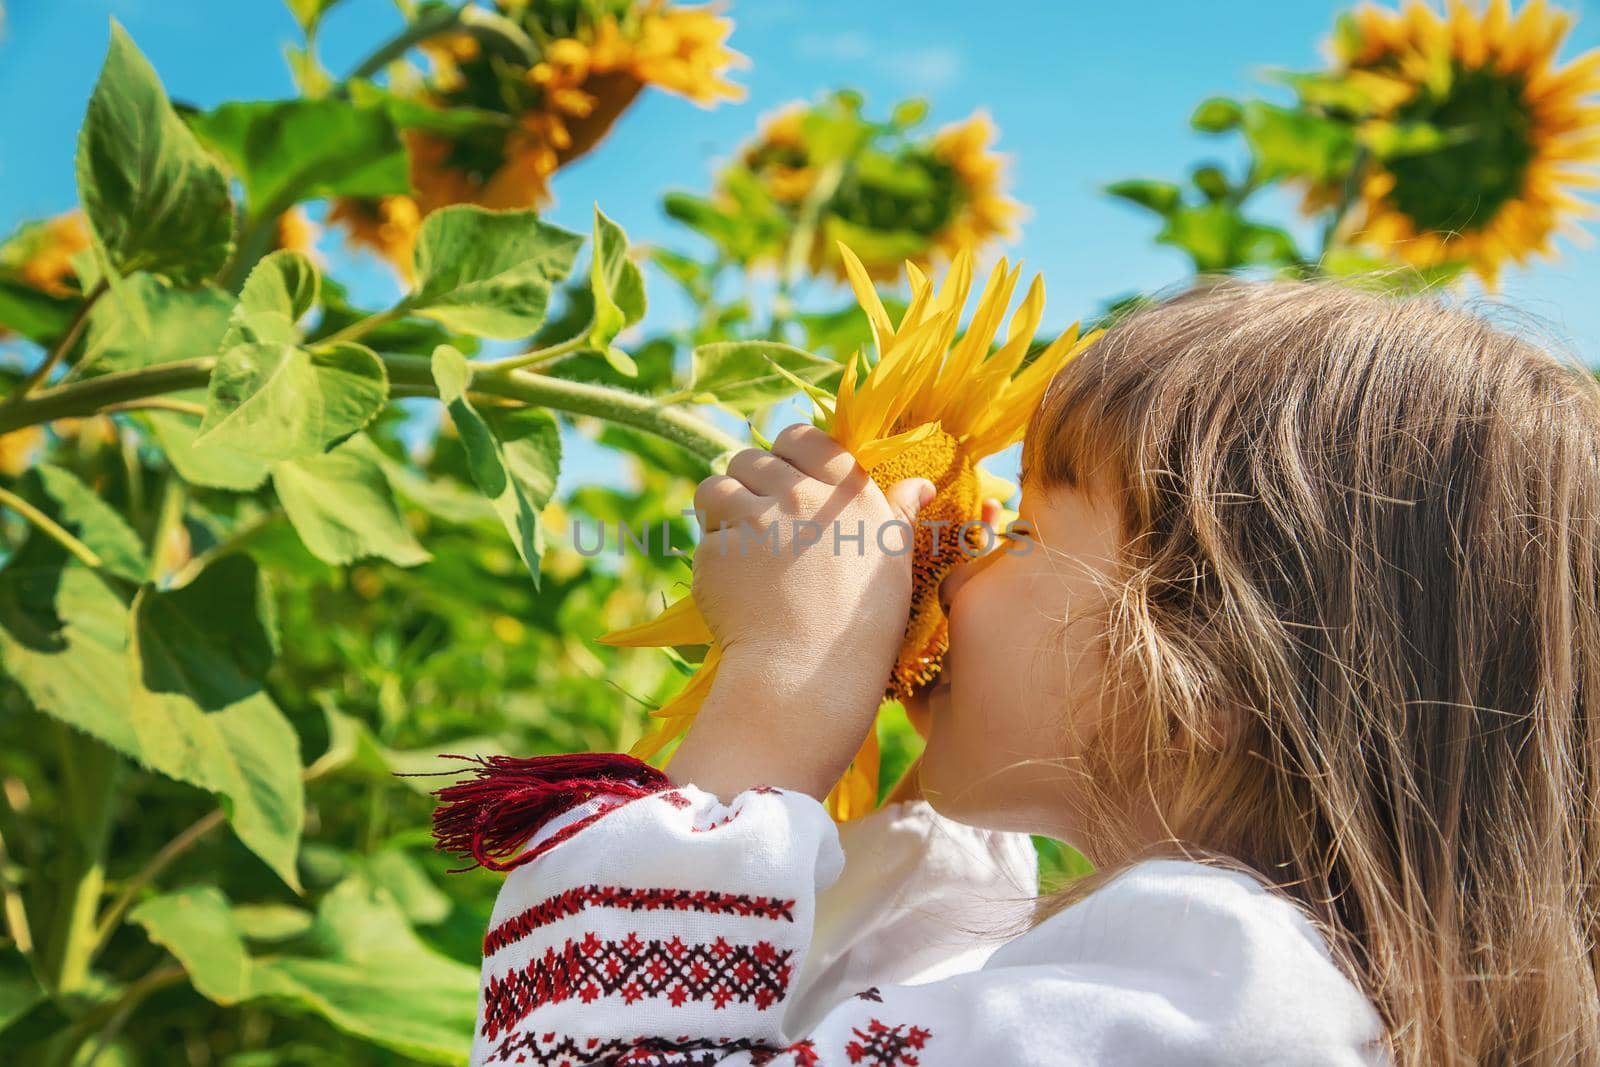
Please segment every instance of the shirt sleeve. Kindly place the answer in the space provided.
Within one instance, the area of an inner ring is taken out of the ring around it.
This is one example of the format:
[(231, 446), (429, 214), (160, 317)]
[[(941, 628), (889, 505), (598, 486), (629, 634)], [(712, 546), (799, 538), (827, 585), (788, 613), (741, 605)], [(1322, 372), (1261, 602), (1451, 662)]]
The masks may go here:
[[(1322, 966), (1321, 979), (1338, 973), (1314, 951), (1289, 952), (1279, 942), (1239, 942), (1239, 915), (1213, 919), (1178, 878), (1157, 878), (1149, 897), (1105, 897), (1113, 906), (1053, 920), (995, 953), (982, 969), (917, 985), (874, 985), (843, 994), (813, 1025), (797, 1030), (785, 1018), (812, 943), (819, 894), (838, 879), (845, 863), (837, 829), (820, 802), (802, 793), (759, 786), (724, 802), (688, 785), (616, 795), (597, 788), (569, 790), (575, 801), (545, 818), (512, 861), (487, 930), (472, 1064), (582, 1065), (947, 1067), (1169, 1062), (1365, 1063), (1346, 1040), (1354, 1027), (1320, 987), (1308, 1021), (1278, 1008), (1277, 990), (1289, 983), (1311, 991), (1303, 967)], [(1164, 907), (1185, 933), (1176, 962), (1152, 955), (1160, 946), (1140, 930), (1151, 907)], [(1241, 953), (1268, 970), (1244, 984), (1229, 975)], [(1254, 898), (1222, 896), (1226, 908), (1253, 914)], [(1151, 945), (1130, 956), (1118, 947), (1124, 940)]]
[(837, 828), (845, 859), (841, 876), (818, 895), (812, 941), (785, 1020), (791, 1030), (805, 1032), (835, 1004), (859, 990), (873, 986), (920, 983), (979, 969), (998, 947), (1027, 928), (1036, 902), (1038, 867), (1036, 851), (1028, 834), (973, 828), (940, 815), (925, 799), (894, 803)]

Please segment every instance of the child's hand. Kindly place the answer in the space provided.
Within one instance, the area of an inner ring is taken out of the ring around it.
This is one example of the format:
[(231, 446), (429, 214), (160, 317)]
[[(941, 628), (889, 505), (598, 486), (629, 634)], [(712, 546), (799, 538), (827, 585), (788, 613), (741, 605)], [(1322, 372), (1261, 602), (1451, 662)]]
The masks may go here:
[(770, 452), (750, 448), (733, 457), (726, 474), (702, 481), (694, 499), (706, 532), (694, 559), (694, 598), (724, 654), (715, 685), (670, 766), (671, 776), (727, 798), (751, 785), (772, 784), (824, 795), (846, 768), (872, 722), (903, 636), (911, 596), (911, 523), (934, 489), (925, 479), (907, 479), (883, 494), (848, 453), (820, 429), (794, 425), (779, 434)]

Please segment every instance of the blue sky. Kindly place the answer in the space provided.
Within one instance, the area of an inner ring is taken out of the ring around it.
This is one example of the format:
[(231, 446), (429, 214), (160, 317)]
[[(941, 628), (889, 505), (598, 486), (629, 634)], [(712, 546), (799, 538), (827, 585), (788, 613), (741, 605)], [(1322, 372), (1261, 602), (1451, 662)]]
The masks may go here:
[[(1341, 4), (1320, 0), (1229, 0), (1108, 4), (1061, 0), (978, 5), (966, 0), (922, 0), (916, 4), (794, 0), (740, 0), (727, 7), (737, 25), (731, 43), (752, 61), (735, 79), (750, 89), (746, 102), (705, 111), (679, 98), (648, 92), (598, 150), (556, 177), (548, 218), (586, 232), (594, 201), (624, 226), (633, 240), (687, 247), (694, 239), (662, 216), (659, 197), (669, 188), (704, 191), (714, 168), (752, 131), (760, 116), (786, 101), (845, 85), (861, 89), (875, 114), (910, 94), (929, 98), (934, 122), (950, 121), (986, 107), (1001, 131), (999, 147), (1011, 156), (1012, 194), (1031, 208), (1021, 239), (1005, 251), (1046, 276), (1050, 296), (1045, 325), (1054, 328), (1093, 312), (1107, 297), (1169, 285), (1185, 276), (1186, 258), (1152, 244), (1153, 221), (1097, 191), (1106, 182), (1128, 176), (1179, 177), (1201, 160), (1237, 161), (1235, 144), (1190, 133), (1185, 120), (1204, 96), (1271, 91), (1259, 77), (1265, 68), (1314, 66)], [(9, 0), (0, 48), (0, 233), (26, 219), (64, 210), (73, 205), (72, 155), (75, 134), (105, 47), (109, 15), (117, 18), (151, 59), (173, 97), (208, 107), (224, 100), (281, 97), (293, 92), (280, 47), (297, 33), (279, 0)], [(1585, 360), (1600, 363), (1600, 249), (1568, 246), (1559, 261), (1508, 274), (1499, 298), (1544, 321)], [(326, 19), (321, 51), (331, 70), (344, 72), (400, 23), (390, 0), (347, 0)], [(394, 290), (388, 274), (369, 263), (349, 264), (335, 256), (335, 269), (375, 302)], [(1569, 56), (1600, 45), (1600, 5), (1566, 1), (1581, 16), (1566, 48)], [(655, 321), (667, 325), (683, 312), (656, 283)]]

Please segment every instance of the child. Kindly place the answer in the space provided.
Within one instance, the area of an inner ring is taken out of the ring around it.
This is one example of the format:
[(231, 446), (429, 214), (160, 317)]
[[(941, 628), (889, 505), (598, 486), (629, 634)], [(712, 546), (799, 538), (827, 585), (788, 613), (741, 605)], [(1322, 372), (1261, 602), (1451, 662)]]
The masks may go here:
[[(1397, 300), (1321, 284), (1214, 283), (1130, 316), (1060, 372), (1033, 418), (1024, 444), (1021, 525), (1010, 541), (945, 579), (952, 648), (928, 702), (927, 751), (888, 807), (839, 832), (820, 803), (870, 728), (908, 609), (912, 571), (896, 539), (933, 487), (910, 479), (882, 493), (828, 436), (810, 427), (786, 429), (769, 452), (745, 452), (696, 494), (708, 532), (694, 559), (696, 601), (725, 653), (716, 683), (666, 774), (619, 755), (486, 762), (475, 819), (473, 834), (492, 835), (496, 819), (539, 828), (514, 862), (491, 919), (473, 1063), (908, 1065), (1595, 1062), (1600, 1043), (1596, 940), (1600, 740), (1592, 714), (1600, 660), (1600, 404), (1588, 375), (1433, 299)], [(987, 916), (1016, 917), (1014, 884), (1033, 876), (1025, 831), (1073, 842), (1099, 869), (1041, 907), (1032, 928), (997, 948), (951, 936)], [(789, 551), (795, 522), (888, 529), (864, 549)], [(778, 525), (778, 550), (738, 550), (739, 524)]]

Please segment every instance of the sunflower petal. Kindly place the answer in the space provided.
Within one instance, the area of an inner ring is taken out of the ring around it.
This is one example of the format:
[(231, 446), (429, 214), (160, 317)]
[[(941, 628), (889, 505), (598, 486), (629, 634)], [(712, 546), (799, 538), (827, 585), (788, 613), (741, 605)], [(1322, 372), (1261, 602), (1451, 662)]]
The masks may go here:
[(685, 596), (670, 605), (652, 620), (606, 634), (596, 639), (599, 643), (615, 647), (674, 647), (712, 643), (713, 637), (692, 596)]

